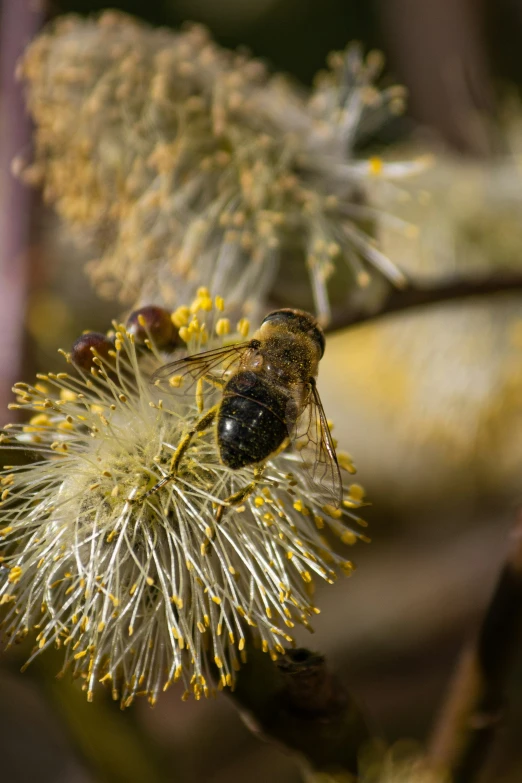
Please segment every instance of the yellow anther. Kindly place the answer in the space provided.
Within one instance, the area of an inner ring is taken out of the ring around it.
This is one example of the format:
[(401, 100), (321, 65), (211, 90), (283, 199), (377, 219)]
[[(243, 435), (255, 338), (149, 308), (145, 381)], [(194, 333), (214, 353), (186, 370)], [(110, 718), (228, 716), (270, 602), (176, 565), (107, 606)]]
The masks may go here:
[(225, 304), (224, 299), (220, 296), (216, 296), (214, 301), (215, 303), (215, 307), (218, 311), (222, 312), (225, 308)]
[(364, 490), (362, 486), (355, 483), (349, 486), (349, 492), (350, 498), (354, 500), (359, 502), (364, 499)]
[(231, 327), (230, 322), (228, 318), (220, 318), (217, 322), (215, 328), (216, 334), (219, 336), (225, 336), (229, 334)]
[(341, 542), (347, 545), (352, 545), (356, 543), (357, 539), (356, 535), (351, 531), (346, 530), (341, 536)]
[(237, 325), (237, 330), (242, 337), (245, 338), (248, 336), (250, 328), (250, 321), (246, 318), (241, 318)]
[(182, 385), (183, 381), (183, 376), (181, 375), (173, 375), (169, 380), (169, 385), (173, 387), (174, 388), (178, 388)]
[(342, 518), (342, 510), (335, 507), (329, 504), (322, 506), (322, 511), (332, 518), (337, 519)]
[(375, 156), (370, 158), (368, 162), (369, 166), (369, 170), (370, 174), (375, 175), (379, 175), (383, 172), (384, 164), (382, 158), (378, 157), (379, 156)]
[(190, 309), (186, 306), (181, 306), (174, 311), (171, 316), (171, 319), (174, 325), (179, 329), (186, 326), (188, 324), (190, 316)]
[(212, 308), (212, 300), (210, 296), (206, 295), (198, 295), (193, 301), (190, 306), (190, 312), (194, 314), (201, 310), (206, 311), (210, 311)]
[(52, 423), (48, 415), (44, 414), (38, 414), (31, 418), (29, 424), (35, 427), (48, 426)]
[(8, 580), (11, 583), (16, 584), (20, 579), (23, 572), (21, 566), (15, 566), (11, 568), (9, 573)]

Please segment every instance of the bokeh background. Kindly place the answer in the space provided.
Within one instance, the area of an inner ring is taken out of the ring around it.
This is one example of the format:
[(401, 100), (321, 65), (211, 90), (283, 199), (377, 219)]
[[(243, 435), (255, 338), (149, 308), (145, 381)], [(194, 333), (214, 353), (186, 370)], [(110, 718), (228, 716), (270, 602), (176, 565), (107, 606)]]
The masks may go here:
[[(315, 636), (301, 641), (326, 654), (371, 717), (376, 731), (392, 743), (406, 736), (422, 744), (429, 733), (460, 649), (476, 628), (508, 548), (508, 533), (522, 501), (522, 290), (515, 285), (510, 292), (429, 305), (331, 334), (319, 376), (323, 401), (341, 445), (352, 454), (372, 505), (366, 513), (374, 543), (354, 549), (355, 575), (321, 591)], [(390, 78), (406, 85), (410, 96), (406, 115), (394, 119), (368, 139), (359, 153), (403, 157), (421, 152), (435, 152), (436, 163), (415, 181), (415, 197), (401, 206), (402, 215), (420, 228), (416, 239), (384, 234), (381, 239), (412, 280), (440, 284), (455, 278), (484, 280), (500, 272), (522, 275), (522, 107), (521, 0), (138, 0), (110, 3), (151, 23), (177, 27), (188, 19), (205, 23), (222, 46), (245, 46), (273, 67), (308, 85), (330, 51), (356, 39), (385, 51)], [(49, 652), (23, 675), (18, 674), (27, 650), (17, 648), (0, 657), (0, 748), (2, 774), (13, 783), (187, 783), (236, 781), (294, 783), (302, 779), (298, 761), (281, 749), (252, 737), (228, 699), (182, 703), (174, 688), (153, 709), (138, 703), (124, 714), (101, 693), (91, 706), (74, 683), (54, 679), (58, 664)], [(2, 0), (0, 31), (0, 202), (3, 229), (0, 235), (0, 400), (4, 411), (12, 381), (58, 367), (56, 348), (69, 346), (85, 328), (105, 330), (118, 311), (89, 287), (81, 267), (88, 254), (73, 244), (67, 230), (33, 192), (10, 179), (9, 159), (31, 144), (11, 75), (21, 35), (14, 7), (26, 6), (38, 19), (72, 11), (87, 14), (107, 7), (93, 0)], [(522, 780), (522, 697), (513, 685), (511, 720), (495, 753), (495, 768), (484, 780)]]

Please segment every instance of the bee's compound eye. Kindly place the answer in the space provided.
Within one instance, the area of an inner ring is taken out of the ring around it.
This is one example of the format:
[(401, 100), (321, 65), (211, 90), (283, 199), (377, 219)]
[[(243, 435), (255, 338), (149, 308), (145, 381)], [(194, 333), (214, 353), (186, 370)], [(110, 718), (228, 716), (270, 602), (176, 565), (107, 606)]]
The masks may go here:
[(325, 339), (323, 330), (316, 324), (312, 331), (312, 336), (319, 348), (320, 358), (322, 358), (324, 354), (325, 348)]
[(325, 341), (324, 334), (321, 328), (317, 323), (316, 319), (311, 314), (304, 311), (287, 308), (279, 310), (275, 311), (268, 314), (263, 321), (262, 324), (270, 323), (274, 325), (279, 325), (288, 329), (294, 332), (302, 332), (309, 335), (317, 345), (321, 359), (325, 349)]
[(295, 312), (291, 309), (281, 309), (279, 310), (273, 311), (266, 316), (262, 321), (262, 325), (269, 323), (277, 325), (281, 325), (288, 324), (293, 321), (295, 321)]

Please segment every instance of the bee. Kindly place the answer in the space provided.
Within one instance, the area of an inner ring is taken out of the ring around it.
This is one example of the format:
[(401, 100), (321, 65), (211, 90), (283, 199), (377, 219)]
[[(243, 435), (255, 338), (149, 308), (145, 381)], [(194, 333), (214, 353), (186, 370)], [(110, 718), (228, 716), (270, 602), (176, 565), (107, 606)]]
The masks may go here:
[(267, 315), (251, 340), (192, 355), (165, 365), (155, 372), (151, 380), (156, 384), (175, 376), (180, 385), (188, 380), (187, 388), (205, 381), (221, 390), (220, 401), (206, 412), (182, 438), (171, 460), (170, 472), (144, 495), (149, 495), (174, 478), (182, 458), (195, 436), (215, 425), (217, 445), (222, 463), (235, 471), (250, 465), (254, 467), (254, 482), (224, 501), (225, 505), (242, 502), (254, 488), (262, 473), (264, 463), (291, 442), (296, 445), (321, 501), (339, 507), (342, 500), (342, 484), (335, 449), (316, 385), (319, 362), (325, 351), (324, 333), (314, 317), (305, 311), (287, 308), (274, 311)]

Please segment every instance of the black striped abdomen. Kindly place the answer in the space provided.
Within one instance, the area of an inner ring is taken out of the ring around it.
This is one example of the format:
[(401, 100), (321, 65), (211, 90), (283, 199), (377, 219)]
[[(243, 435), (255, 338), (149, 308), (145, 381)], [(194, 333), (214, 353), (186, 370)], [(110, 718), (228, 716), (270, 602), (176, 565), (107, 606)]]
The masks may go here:
[(288, 434), (285, 418), (287, 397), (266, 383), (261, 376), (251, 371), (243, 371), (234, 376), (226, 385), (217, 420), (217, 437), (221, 461), (234, 470), (264, 460), (280, 446)]

